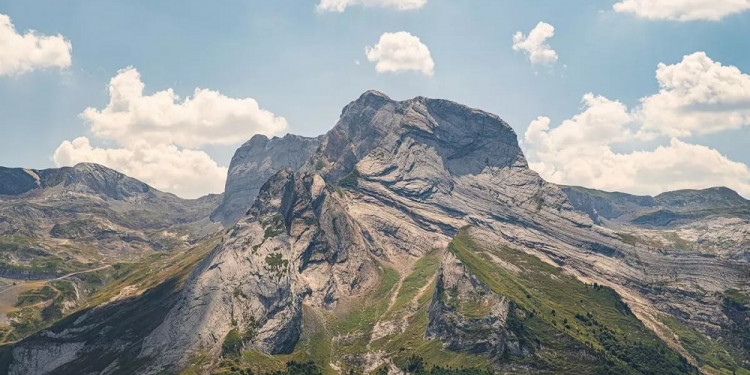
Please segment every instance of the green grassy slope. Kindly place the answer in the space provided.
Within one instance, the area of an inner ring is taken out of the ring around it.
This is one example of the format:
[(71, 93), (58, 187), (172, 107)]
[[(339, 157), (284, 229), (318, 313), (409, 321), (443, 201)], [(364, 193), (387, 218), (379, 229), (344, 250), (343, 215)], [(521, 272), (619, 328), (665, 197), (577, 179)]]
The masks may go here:
[[(560, 351), (541, 350), (537, 353), (553, 369), (574, 373), (684, 374), (697, 372), (680, 355), (671, 349), (637, 319), (613, 290), (597, 285), (587, 285), (564, 273), (562, 269), (545, 263), (533, 256), (505, 247), (483, 245), (476, 242), (464, 230), (450, 243), (449, 248), (467, 267), (471, 272), (495, 292), (506, 296), (527, 313), (525, 317), (517, 318), (516, 324), (522, 325), (530, 340), (541, 342), (564, 333), (567, 339), (557, 343), (570, 342), (571, 347), (558, 349), (569, 352), (576, 351), (582, 345), (593, 350), (604, 358), (603, 364), (592, 368), (576, 368), (576, 363), (560, 363), (560, 358), (550, 357), (550, 352), (555, 353)], [(519, 273), (502, 267), (493, 260), (492, 255), (521, 269)]]

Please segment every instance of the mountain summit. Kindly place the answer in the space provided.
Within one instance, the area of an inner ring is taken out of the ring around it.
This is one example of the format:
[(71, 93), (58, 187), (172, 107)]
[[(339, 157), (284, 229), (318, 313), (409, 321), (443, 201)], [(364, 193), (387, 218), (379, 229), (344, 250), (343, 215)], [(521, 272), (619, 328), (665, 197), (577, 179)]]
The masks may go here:
[(222, 203), (211, 215), (212, 220), (219, 221), (226, 226), (232, 225), (244, 215), (253, 203), (261, 187), (273, 174), (282, 169), (287, 168), (297, 169), (308, 160), (319, 144), (319, 138), (310, 138), (287, 134), (286, 136), (269, 138), (263, 135), (255, 135), (235, 152), (230, 164)]
[(72, 167), (68, 167), (40, 170), (17, 168), (8, 168), (0, 167), (0, 195), (18, 195), (31, 192), (37, 189), (48, 189), (56, 187), (62, 192), (73, 193), (87, 193), (118, 200), (123, 200), (141, 194), (149, 193), (151, 189), (147, 184), (124, 175), (116, 171), (97, 164), (89, 163), (80, 163)]

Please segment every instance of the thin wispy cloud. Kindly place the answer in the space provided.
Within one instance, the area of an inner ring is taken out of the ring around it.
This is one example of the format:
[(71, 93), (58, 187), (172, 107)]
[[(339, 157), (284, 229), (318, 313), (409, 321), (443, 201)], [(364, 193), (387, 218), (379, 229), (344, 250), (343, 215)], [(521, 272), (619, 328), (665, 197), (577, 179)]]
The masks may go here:
[(656, 20), (689, 21), (704, 20), (713, 21), (717, 21), (727, 16), (743, 12), (750, 9), (750, 0), (673, 0), (669, 1), (659, 0), (623, 0), (613, 5), (613, 9), (618, 12), (629, 13), (641, 18)]
[(421, 8), (426, 4), (428, 0), (320, 0), (320, 1), (316, 8), (320, 12), (344, 12), (348, 7), (355, 6), (372, 7), (391, 8), (399, 10), (412, 10)]

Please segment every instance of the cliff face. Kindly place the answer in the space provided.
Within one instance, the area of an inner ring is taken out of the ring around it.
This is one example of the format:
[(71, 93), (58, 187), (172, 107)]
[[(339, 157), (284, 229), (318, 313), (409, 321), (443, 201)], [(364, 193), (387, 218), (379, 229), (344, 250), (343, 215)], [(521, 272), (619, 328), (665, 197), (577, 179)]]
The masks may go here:
[[(682, 345), (662, 318), (675, 317), (714, 338), (737, 330), (735, 309), (726, 314), (721, 299), (727, 289), (748, 293), (746, 265), (696, 252), (672, 252), (639, 236), (595, 224), (584, 198), (545, 181), (529, 169), (512, 128), (495, 115), (443, 100), (421, 97), (399, 102), (372, 90), (345, 107), (335, 127), (317, 140), (304, 140), (307, 159), (288, 159), (263, 170), (270, 175), (255, 194), (251, 183), (242, 184), (228, 180), (221, 218), (230, 220), (256, 194), (245, 213), (190, 276), (158, 326), (146, 335), (138, 355), (138, 372), (149, 373), (188, 368), (204, 355), (229, 357), (227, 342), (247, 353), (287, 354), (294, 358), (311, 359), (329, 371), (371, 372), (381, 366), (397, 367), (409, 355), (427, 355), (438, 364), (455, 366), (470, 362), (508, 372), (651, 373), (690, 373), (696, 371), (680, 355), (700, 365)], [(238, 152), (229, 173), (251, 180), (269, 151), (257, 152), (272, 142), (255, 137)], [(34, 368), (24, 356), (30, 348), (22, 341), (13, 350), (12, 372)], [(661, 198), (625, 197), (627, 204), (641, 207)], [(76, 348), (77, 364), (96, 353), (94, 348)], [(110, 374), (123, 367), (112, 360)], [(672, 345), (672, 350), (656, 338), (657, 334)]]
[(254, 201), (260, 189), (267, 180), (278, 171), (286, 168), (297, 169), (306, 161), (319, 145), (319, 138), (309, 138), (288, 134), (282, 138), (274, 137), (270, 139), (263, 135), (257, 135), (241, 146), (235, 153), (231, 161), (228, 172), (224, 195), (221, 203), (211, 215), (212, 220), (221, 222), (226, 226), (230, 226), (243, 217)]
[(349, 295), (356, 289), (372, 284), (375, 279), (374, 263), (368, 256), (368, 246), (359, 227), (348, 215), (340, 196), (317, 175), (297, 174), (288, 169), (277, 173), (264, 185), (248, 216), (237, 224), (221, 245), (208, 256), (186, 284), (182, 299), (170, 312), (164, 323), (145, 341), (143, 357), (154, 356), (159, 365), (184, 364), (193, 354), (202, 350), (217, 355), (225, 336), (233, 329), (245, 336), (248, 347), (270, 354), (289, 353), (295, 348), (301, 332), (303, 302), (324, 308)]

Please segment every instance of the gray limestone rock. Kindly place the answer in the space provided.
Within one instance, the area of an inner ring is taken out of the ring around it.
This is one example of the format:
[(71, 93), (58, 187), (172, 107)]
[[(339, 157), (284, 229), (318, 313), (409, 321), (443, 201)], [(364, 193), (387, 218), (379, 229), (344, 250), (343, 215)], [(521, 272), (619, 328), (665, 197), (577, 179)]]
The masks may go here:
[(270, 139), (263, 135), (256, 135), (236, 150), (230, 164), (222, 202), (211, 215), (212, 220), (221, 222), (226, 226), (230, 226), (243, 217), (254, 201), (260, 189), (269, 178), (281, 169), (290, 168), (295, 170), (308, 160), (319, 144), (319, 138), (311, 138), (288, 134), (282, 138), (274, 137)]
[(507, 329), (508, 314), (515, 314), (514, 305), (504, 297), (493, 292), (490, 288), (468, 272), (463, 264), (451, 253), (447, 252), (443, 258), (429, 312), (429, 319), (425, 337), (429, 339), (435, 338), (440, 340), (446, 349), (475, 354), (482, 354), (497, 358), (507, 352), (515, 356), (531, 356), (529, 350), (521, 346), (514, 334)]

